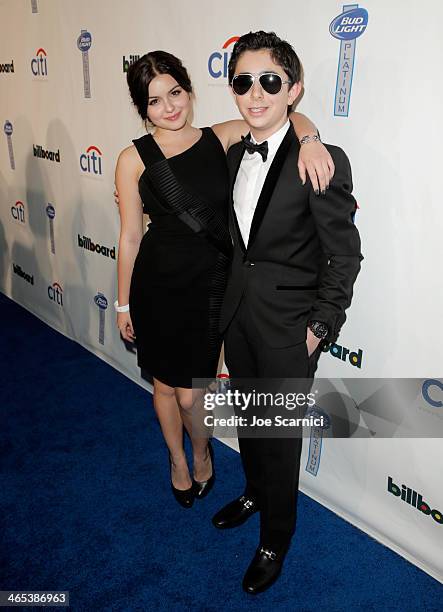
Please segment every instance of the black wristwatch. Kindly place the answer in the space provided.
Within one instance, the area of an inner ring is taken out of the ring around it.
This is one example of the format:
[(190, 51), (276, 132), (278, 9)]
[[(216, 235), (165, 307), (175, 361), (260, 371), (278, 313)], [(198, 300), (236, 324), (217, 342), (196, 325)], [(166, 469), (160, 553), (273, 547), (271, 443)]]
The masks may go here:
[(316, 337), (322, 340), (324, 340), (327, 336), (329, 332), (329, 328), (328, 327), (325, 323), (318, 321), (311, 321), (307, 324), (309, 328)]

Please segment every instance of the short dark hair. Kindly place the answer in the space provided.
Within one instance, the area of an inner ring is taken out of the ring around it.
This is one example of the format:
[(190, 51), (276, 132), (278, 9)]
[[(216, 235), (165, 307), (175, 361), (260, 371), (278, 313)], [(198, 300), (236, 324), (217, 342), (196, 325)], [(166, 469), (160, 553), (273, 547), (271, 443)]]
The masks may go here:
[(234, 75), (236, 66), (239, 59), (242, 54), (247, 51), (257, 51), (263, 49), (268, 49), (274, 62), (281, 66), (287, 75), (290, 81), (290, 87), (301, 80), (302, 76), (302, 70), (300, 61), (294, 49), (288, 42), (281, 39), (273, 32), (256, 31), (258, 32), (250, 32), (240, 37), (234, 46), (229, 63), (228, 72), (229, 83), (231, 83)]
[(164, 51), (159, 50), (148, 53), (139, 58), (136, 62), (130, 65), (127, 74), (127, 81), (132, 100), (138, 112), (143, 120), (147, 120), (147, 108), (150, 82), (157, 76), (161, 74), (168, 74), (175, 79), (180, 86), (188, 93), (192, 94), (192, 85), (187, 71), (180, 59), (173, 55)]

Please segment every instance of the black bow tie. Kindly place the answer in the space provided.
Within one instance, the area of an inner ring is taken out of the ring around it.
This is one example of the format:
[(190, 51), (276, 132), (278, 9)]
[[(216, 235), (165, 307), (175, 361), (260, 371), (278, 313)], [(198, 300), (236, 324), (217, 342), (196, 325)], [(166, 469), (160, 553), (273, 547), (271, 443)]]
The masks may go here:
[(251, 139), (250, 134), (245, 137), (242, 136), (242, 141), (243, 145), (249, 154), (254, 154), (252, 153), (258, 152), (261, 156), (264, 163), (267, 159), (268, 153), (268, 143), (269, 142), (265, 141), (260, 144), (253, 143)]

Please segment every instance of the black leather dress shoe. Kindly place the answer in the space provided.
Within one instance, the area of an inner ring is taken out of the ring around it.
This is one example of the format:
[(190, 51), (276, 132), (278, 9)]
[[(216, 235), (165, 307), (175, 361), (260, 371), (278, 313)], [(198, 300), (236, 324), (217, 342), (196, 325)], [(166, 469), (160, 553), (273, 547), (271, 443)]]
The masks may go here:
[(259, 509), (257, 503), (254, 499), (244, 495), (229, 503), (217, 513), (216, 513), (212, 519), (214, 526), (220, 529), (226, 529), (236, 527), (241, 525), (245, 522)]
[(277, 579), (280, 574), (282, 567), (284, 558), (284, 554), (277, 554), (269, 549), (261, 547), (257, 549), (254, 557), (245, 574), (242, 585), (245, 592), (252, 594), (256, 594), (264, 591), (270, 587)]

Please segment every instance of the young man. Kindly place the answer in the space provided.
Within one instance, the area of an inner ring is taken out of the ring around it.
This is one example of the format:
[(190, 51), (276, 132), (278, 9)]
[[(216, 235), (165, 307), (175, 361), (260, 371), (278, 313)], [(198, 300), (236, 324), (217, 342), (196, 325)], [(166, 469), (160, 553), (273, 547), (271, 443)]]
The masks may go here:
[[(301, 65), (292, 47), (273, 33), (260, 31), (242, 36), (235, 44), (229, 66), (229, 80), (237, 106), (250, 128), (250, 135), (241, 143), (234, 145), (228, 152), (232, 194), (231, 231), (234, 243), (234, 254), (231, 273), (222, 308), (221, 327), (225, 334), (225, 361), (232, 378), (313, 378), (323, 341), (334, 342), (345, 319), (345, 309), (350, 305), (354, 283), (360, 268), (360, 238), (351, 218), (357, 206), (353, 197), (350, 166), (345, 153), (337, 147), (328, 146), (337, 170), (325, 195), (317, 198), (310, 185), (297, 184), (293, 179), (293, 167), (301, 147), (287, 116), (301, 89)], [(239, 442), (246, 483), (245, 493), (220, 510), (213, 518), (214, 525), (221, 529), (239, 526), (256, 512), (260, 511), (260, 544), (243, 580), (243, 588), (250, 593), (257, 593), (269, 587), (278, 576), (295, 527), (297, 494), (302, 439), (240, 438)]]

